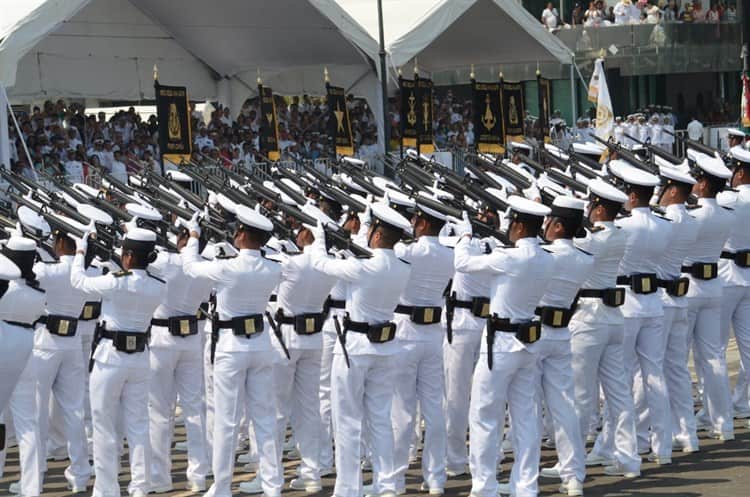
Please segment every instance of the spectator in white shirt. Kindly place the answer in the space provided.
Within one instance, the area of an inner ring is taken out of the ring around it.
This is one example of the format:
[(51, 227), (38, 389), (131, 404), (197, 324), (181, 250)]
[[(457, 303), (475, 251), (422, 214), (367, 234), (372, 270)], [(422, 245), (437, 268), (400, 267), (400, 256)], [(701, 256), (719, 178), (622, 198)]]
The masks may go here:
[(122, 161), (122, 152), (118, 150), (114, 152), (114, 158), (109, 169), (110, 169), (110, 174), (116, 179), (126, 184), (128, 183), (128, 178), (127, 169), (126, 165)]
[(543, 11), (541, 15), (541, 21), (550, 31), (556, 28), (558, 24), (558, 19), (559, 15), (557, 11), (554, 7), (552, 2), (548, 2), (546, 7)]
[(703, 138), (703, 124), (694, 117), (693, 116), (687, 126), (687, 131), (689, 139), (702, 142)]

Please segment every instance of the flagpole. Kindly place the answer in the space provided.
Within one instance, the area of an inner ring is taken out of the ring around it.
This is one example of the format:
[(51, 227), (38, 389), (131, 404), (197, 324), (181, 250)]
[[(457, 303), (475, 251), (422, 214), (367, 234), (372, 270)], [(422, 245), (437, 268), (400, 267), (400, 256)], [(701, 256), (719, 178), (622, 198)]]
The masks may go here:
[(577, 101), (576, 94), (575, 69), (575, 57), (571, 52), (570, 73), (571, 101), (572, 117), (571, 128), (575, 128), (577, 120)]
[(382, 0), (377, 0), (379, 31), (379, 50), (380, 66), (381, 102), (383, 115), (384, 149), (384, 154), (387, 154), (389, 150), (390, 130), (390, 126), (388, 110), (387, 76), (386, 67), (386, 56), (384, 38), (384, 29), (382, 5)]

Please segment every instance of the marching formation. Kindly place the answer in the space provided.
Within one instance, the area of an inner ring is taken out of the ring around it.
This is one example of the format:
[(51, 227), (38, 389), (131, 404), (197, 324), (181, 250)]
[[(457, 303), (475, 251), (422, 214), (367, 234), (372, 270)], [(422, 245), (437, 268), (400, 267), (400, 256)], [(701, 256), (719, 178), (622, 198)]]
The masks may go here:
[[(238, 486), (241, 493), (278, 497), (286, 487), (311, 493), (322, 491), (321, 477), (335, 474), (334, 497), (394, 496), (406, 493), (406, 472), (421, 446), (421, 492), (442, 496), (447, 479), (470, 473), (472, 497), (536, 497), (539, 477), (559, 478), (562, 495), (583, 496), (587, 466), (602, 465), (607, 476), (638, 478), (642, 458), (667, 466), (674, 451), (700, 451), (699, 432), (728, 443), (734, 439), (733, 405), (725, 353), (733, 331), (745, 366), (750, 362), (750, 229), (750, 149), (738, 139), (726, 156), (688, 139), (686, 158), (623, 133), (631, 148), (613, 141), (573, 145), (568, 151), (531, 141), (514, 145), (513, 160), (483, 154), (471, 155), (460, 173), (412, 152), (391, 161), (394, 179), (378, 175), (346, 156), (327, 173), (300, 162), (296, 168), (237, 170), (187, 163), (163, 177), (151, 172), (122, 181), (105, 174), (100, 190), (50, 177), (43, 185), (2, 169), (4, 202), (0, 219), (7, 235), (0, 250), (0, 411), (5, 413), (0, 443), (14, 436), (20, 456), (21, 478), (9, 491), (27, 497), (42, 495), (47, 459), (70, 459), (64, 475), (73, 493), (93, 488), (94, 497), (121, 496), (118, 474), (126, 442), (130, 461), (128, 494), (136, 497), (173, 491), (171, 449), (178, 405), (187, 436), (187, 489), (211, 497), (230, 497), (236, 460), (257, 477)], [(295, 479), (285, 483), (282, 462), (286, 446), (300, 458)], [(558, 464), (540, 470), (541, 445), (556, 448)], [(697, 414), (688, 360), (692, 351), (702, 408)], [(514, 457), (507, 484), (498, 466), (510, 450)], [(363, 486), (363, 469), (371, 469), (372, 481)], [(743, 370), (740, 387), (747, 391), (747, 369)]]

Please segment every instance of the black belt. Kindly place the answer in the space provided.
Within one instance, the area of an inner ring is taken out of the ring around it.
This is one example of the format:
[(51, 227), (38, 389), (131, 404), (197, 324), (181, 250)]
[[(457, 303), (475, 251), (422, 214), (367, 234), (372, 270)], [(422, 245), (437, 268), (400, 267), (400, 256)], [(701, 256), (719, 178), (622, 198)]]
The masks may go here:
[(231, 329), (234, 335), (249, 338), (256, 336), (264, 331), (264, 318), (263, 314), (254, 314), (250, 315), (240, 316), (227, 320), (222, 320), (216, 319), (212, 324), (217, 333), (221, 329)]
[(497, 332), (513, 333), (516, 339), (526, 344), (532, 344), (539, 340), (541, 336), (541, 321), (531, 321), (523, 323), (511, 323), (510, 318), (501, 318), (494, 315), (487, 319), (487, 331), (486, 335), (488, 368), (492, 370), (493, 362), (493, 349), (495, 334)]
[(345, 309), (346, 305), (346, 301), (344, 300), (332, 299), (330, 297), (327, 301), (327, 306), (330, 308)]
[(313, 313), (308, 313), (289, 316), (284, 315), (283, 310), (279, 309), (276, 314), (275, 319), (277, 322), (282, 324), (293, 325), (295, 332), (301, 335), (310, 335), (318, 333), (322, 330), (323, 324), (327, 316), (327, 312)]
[(204, 319), (208, 317), (210, 317), (210, 303), (208, 302), (204, 302), (199, 305), (199, 308), (196, 314), (197, 319)]
[(625, 296), (625, 288), (608, 288), (606, 289), (581, 289), (578, 294), (578, 298), (594, 298), (601, 299), (603, 304), (610, 307), (618, 307), (624, 304)]
[(657, 291), (658, 288), (657, 283), (657, 277), (655, 273), (637, 273), (637, 274), (618, 276), (616, 281), (618, 285), (628, 285), (635, 294), (651, 294)]
[(183, 315), (181, 316), (175, 316), (163, 319), (153, 318), (151, 321), (152, 326), (167, 327), (171, 335), (181, 337), (185, 337), (194, 335), (198, 333), (197, 324), (198, 319), (196, 315)]
[(721, 252), (720, 258), (732, 260), (736, 265), (742, 268), (746, 268), (750, 267), (750, 250), (742, 250), (734, 252), (724, 251)]
[(372, 324), (365, 322), (361, 322), (351, 321), (347, 314), (343, 320), (344, 333), (351, 331), (367, 335), (370, 342), (375, 343), (383, 343), (391, 341), (395, 338), (396, 326), (394, 322), (387, 322)]
[(100, 337), (112, 340), (116, 350), (130, 354), (140, 352), (144, 352), (149, 339), (149, 332), (144, 333), (140, 332), (114, 331), (104, 329), (100, 329)]
[(269, 302), (277, 302), (278, 297), (277, 294), (272, 294), (269, 298)]
[(681, 272), (689, 274), (697, 279), (704, 280), (710, 280), (715, 279), (718, 275), (718, 263), (715, 262), (711, 263), (704, 263), (698, 262), (691, 265), (683, 265), (681, 268)]
[(27, 323), (16, 321), (8, 320), (4, 320), (5, 323), (10, 325), (17, 326), (29, 329), (34, 329), (35, 325), (35, 323)]
[(101, 313), (101, 301), (89, 301), (84, 304), (83, 308), (79, 317), (79, 321), (89, 321), (98, 319)]
[(671, 279), (667, 280), (661, 279), (657, 279), (657, 285), (662, 288), (664, 288), (669, 295), (676, 297), (683, 297), (688, 292), (689, 284), (689, 279), (685, 277), (683, 278)]
[(44, 324), (49, 333), (63, 337), (72, 337), (76, 335), (78, 320), (77, 318), (61, 315), (42, 315), (36, 322)]
[(535, 314), (540, 316), (541, 321), (544, 325), (555, 328), (563, 328), (567, 327), (574, 313), (575, 308), (566, 308), (547, 306), (540, 306), (535, 309)]
[(398, 304), (394, 311), (395, 313), (409, 315), (412, 322), (416, 324), (432, 324), (440, 322), (442, 312), (442, 308), (439, 306), (410, 306)]

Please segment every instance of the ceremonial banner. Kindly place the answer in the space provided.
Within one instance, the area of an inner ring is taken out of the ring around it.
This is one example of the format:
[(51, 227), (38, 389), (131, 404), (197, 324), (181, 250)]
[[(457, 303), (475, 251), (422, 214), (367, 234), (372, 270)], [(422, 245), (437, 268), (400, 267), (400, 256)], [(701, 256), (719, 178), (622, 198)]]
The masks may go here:
[(538, 85), (539, 124), (543, 137), (544, 142), (548, 144), (551, 140), (550, 135), (550, 120), (551, 98), (551, 81), (538, 75), (537, 79)]
[(404, 79), (399, 76), (399, 85), (401, 98), (400, 107), (400, 121), (401, 143), (401, 147), (417, 147), (418, 130), (417, 126), (418, 122), (418, 94), (416, 81)]
[(260, 116), (259, 145), (260, 151), (268, 156), (272, 160), (278, 160), (280, 156), (278, 140), (278, 127), (276, 109), (271, 87), (264, 87), (259, 83), (258, 88), (260, 99)]
[(190, 115), (188, 97), (186, 87), (168, 86), (161, 85), (155, 79), (155, 91), (158, 123), (159, 145), (161, 155), (172, 163), (179, 164), (183, 160), (189, 160), (192, 149), (192, 142), (190, 124)]
[(523, 88), (521, 83), (511, 83), (503, 81), (501, 99), (504, 132), (508, 141), (515, 141), (519, 142), (523, 141), (524, 135), (524, 105)]
[(479, 152), (497, 153), (501, 155), (505, 151), (504, 135), (501, 105), (501, 86), (500, 82), (490, 83), (481, 83), (472, 79), (473, 123), (477, 148)]
[(346, 104), (346, 96), (344, 88), (336, 87), (326, 84), (327, 98), (327, 106), (329, 110), (328, 131), (328, 135), (332, 138), (335, 145), (337, 154), (350, 156), (354, 155), (354, 149), (350, 118)]
[(417, 124), (418, 134), (418, 152), (423, 153), (430, 153), (434, 152), (433, 135), (433, 82), (429, 79), (421, 78), (417, 78), (417, 91), (419, 98), (419, 108)]
[(741, 120), (742, 126), (746, 128), (750, 128), (750, 77), (746, 73), (741, 76), (742, 86), (741, 111)]
[[(612, 104), (604, 72), (603, 63), (603, 59), (597, 59), (595, 63), (595, 67), (590, 86), (596, 86), (597, 104), (596, 127), (596, 136), (605, 141), (609, 139), (612, 135), (614, 127), (614, 118)], [(592, 94), (590, 89), (589, 94)]]

